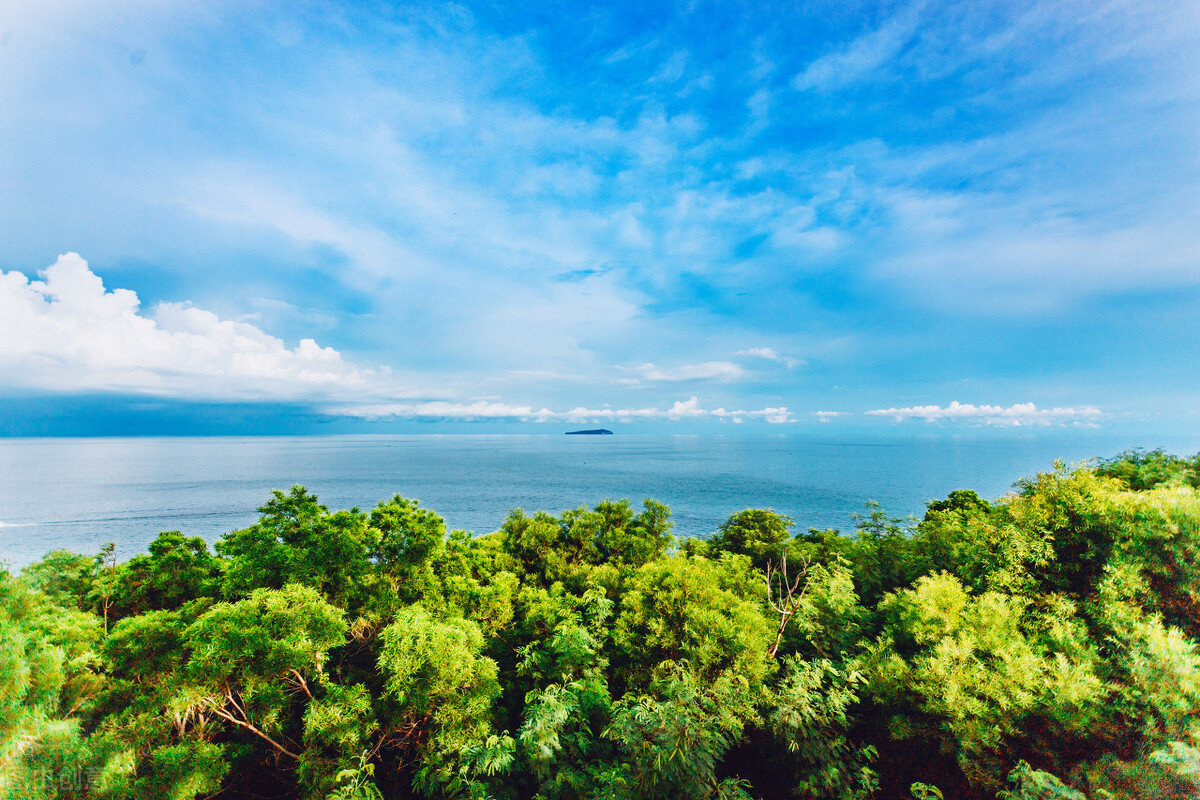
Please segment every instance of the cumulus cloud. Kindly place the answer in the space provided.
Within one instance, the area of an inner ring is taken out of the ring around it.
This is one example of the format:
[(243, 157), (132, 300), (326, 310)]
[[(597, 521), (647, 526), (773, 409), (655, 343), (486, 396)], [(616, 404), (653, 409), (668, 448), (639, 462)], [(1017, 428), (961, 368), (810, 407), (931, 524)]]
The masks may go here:
[(493, 401), (479, 401), (468, 403), (455, 403), (442, 401), (418, 403), (387, 403), (332, 407), (325, 410), (328, 414), (374, 420), (396, 419), (473, 421), (478, 420), (508, 420), (530, 422), (628, 422), (653, 420), (716, 419), (740, 422), (746, 419), (759, 420), (773, 425), (792, 422), (790, 411), (785, 407), (745, 410), (707, 409), (701, 408), (697, 397), (693, 396), (686, 400), (675, 401), (667, 410), (654, 407), (619, 409), (578, 407), (560, 412)]
[(304, 338), (294, 349), (250, 323), (222, 319), (210, 311), (178, 303), (162, 303), (143, 314), (137, 294), (127, 289), (106, 290), (101, 279), (77, 253), (66, 253), (32, 281), (19, 271), (0, 273), (0, 382), (9, 386), (64, 392), (109, 391), (216, 399), (284, 399), (337, 396), (365, 386), (379, 374), (345, 362), (338, 351)]
[[(136, 292), (122, 288), (109, 290), (78, 253), (66, 253), (32, 281), (19, 271), (0, 273), (0, 386), (59, 392), (118, 392), (151, 396), (219, 400), (297, 400), (323, 405), (325, 414), (364, 419), (474, 420), (510, 420), (552, 422), (611, 422), (697, 420), (791, 422), (787, 407), (751, 409), (702, 408), (696, 396), (674, 402), (670, 407), (590, 408), (582, 405), (562, 412), (488, 398), (459, 402), (399, 391), (384, 369), (368, 370), (347, 362), (338, 351), (307, 338), (292, 348), (249, 322), (223, 319), (208, 310), (166, 301), (145, 311)], [(649, 363), (636, 370), (647, 381), (727, 380), (744, 374), (739, 366), (726, 362), (710, 362), (663, 371)]]
[(772, 348), (768, 347), (756, 347), (738, 351), (735, 355), (752, 356), (757, 357), (783, 364), (790, 369), (805, 363), (802, 360), (779, 353)]
[(727, 361), (712, 361), (693, 365), (685, 365), (673, 368), (661, 368), (649, 362), (636, 368), (637, 373), (646, 381), (659, 382), (681, 382), (702, 380), (706, 381), (727, 382), (739, 379), (745, 375), (745, 370), (738, 365)]
[(817, 420), (822, 423), (827, 423), (831, 420), (840, 417), (849, 415), (849, 412), (831, 411), (815, 411), (811, 414), (819, 419)]
[(1080, 426), (1093, 426), (1104, 413), (1092, 406), (1040, 409), (1034, 403), (1021, 403), (1008, 406), (962, 404), (954, 400), (946, 407), (931, 405), (870, 410), (865, 413), (872, 416), (892, 417), (897, 423), (908, 419), (922, 419), (930, 423), (947, 421), (1001, 427), (1045, 426), (1070, 424)]

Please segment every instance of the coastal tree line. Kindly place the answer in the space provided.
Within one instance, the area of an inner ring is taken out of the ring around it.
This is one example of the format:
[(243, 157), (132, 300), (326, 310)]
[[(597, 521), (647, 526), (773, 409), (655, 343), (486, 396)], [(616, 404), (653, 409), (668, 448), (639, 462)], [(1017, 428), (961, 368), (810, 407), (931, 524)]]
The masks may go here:
[(330, 511), (302, 486), (271, 494), (254, 525), (226, 534), (213, 546), (171, 530), (128, 561), (56, 551), (16, 575), (0, 570), (0, 798), (544, 798), (963, 798), (1182, 799), (1200, 794), (1200, 460), (1133, 450), (1097, 464), (1054, 469), (1019, 481), (1011, 494), (990, 502), (965, 489), (930, 504), (922, 520), (898, 520), (871, 506), (851, 533), (796, 528), (786, 516), (760, 508), (734, 513), (710, 539), (674, 539), (668, 507), (609, 500), (556, 514), (513, 511), (495, 534), (448, 533), (439, 515), (400, 495), (371, 508)]

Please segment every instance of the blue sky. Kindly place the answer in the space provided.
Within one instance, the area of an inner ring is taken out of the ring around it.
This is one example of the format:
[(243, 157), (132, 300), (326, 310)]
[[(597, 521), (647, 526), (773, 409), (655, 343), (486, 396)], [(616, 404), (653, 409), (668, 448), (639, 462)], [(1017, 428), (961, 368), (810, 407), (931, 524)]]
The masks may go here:
[(351, 430), (547, 430), (596, 423), (636, 430), (687, 430), (729, 425), (800, 431), (1097, 428), (1148, 436), (1200, 431), (1200, 5), (1168, 2), (787, 3), (475, 4), (68, 2), (17, 3), (0, 1), (0, 388), (6, 433), (69, 432)]

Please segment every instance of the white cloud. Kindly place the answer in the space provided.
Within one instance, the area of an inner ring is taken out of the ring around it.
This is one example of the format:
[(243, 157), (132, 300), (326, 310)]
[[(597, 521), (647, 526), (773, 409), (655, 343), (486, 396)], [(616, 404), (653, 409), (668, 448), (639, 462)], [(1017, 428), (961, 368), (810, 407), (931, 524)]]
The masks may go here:
[(1122, 220), (1101, 225), (1077, 221), (1072, 215), (986, 193), (957, 193), (892, 190), (879, 192), (878, 199), (903, 233), (898, 238), (895, 254), (878, 260), (871, 271), (922, 304), (971, 313), (1041, 314), (1077, 306), (1091, 296), (1192, 286), (1200, 282), (1200, 244), (1188, 209), (1195, 207), (1195, 192), (1175, 198), (1176, 208), (1159, 210), (1154, 219), (1140, 221)]
[(186, 183), (189, 194), (179, 202), (198, 217), (236, 226), (258, 226), (274, 229), (302, 245), (326, 245), (343, 254), (357, 269), (348, 273), (351, 281), (375, 288), (382, 279), (402, 269), (408, 277), (428, 275), (437, 271), (437, 266), (425, 257), (374, 226), (347, 222), (335, 215), (324, 212), (305, 200), (251, 177), (252, 170), (245, 165), (228, 165), (206, 164), (198, 178)]
[(698, 397), (692, 396), (688, 400), (676, 401), (670, 408), (660, 409), (655, 407), (622, 409), (578, 407), (562, 412), (490, 401), (479, 401), (468, 403), (435, 402), (415, 403), (387, 403), (332, 407), (325, 409), (328, 414), (374, 420), (395, 419), (457, 420), (511, 420), (531, 422), (626, 422), (656, 420), (676, 421), (688, 419), (716, 419), (740, 422), (745, 419), (754, 419), (773, 424), (791, 423), (791, 415), (786, 407), (728, 411), (724, 408), (708, 409), (700, 408)]
[(832, 419), (844, 416), (848, 416), (850, 412), (828, 411), (816, 411), (811, 414), (817, 417), (819, 422), (823, 423), (827, 423)]
[(773, 98), (771, 92), (764, 88), (760, 88), (747, 100), (746, 105), (749, 116), (749, 122), (744, 136), (752, 136), (764, 130), (770, 126), (771, 107)]
[(126, 289), (105, 290), (102, 281), (77, 253), (67, 253), (40, 274), (44, 280), (29, 281), (21, 272), (0, 273), (0, 381), (9, 386), (56, 391), (120, 391), (152, 395), (231, 399), (287, 399), (340, 396), (368, 386), (379, 374), (346, 363), (339, 352), (306, 338), (293, 348), (249, 323), (221, 319), (210, 311), (178, 303), (161, 303), (149, 315), (142, 313), (137, 293)]
[(651, 82), (675, 83), (684, 76), (689, 59), (689, 53), (683, 50), (674, 52), (671, 56), (650, 79)]
[(777, 362), (783, 364), (790, 369), (805, 363), (802, 360), (789, 356), (781, 354), (769, 347), (758, 347), (737, 351), (736, 355), (753, 356)]
[[(461, 402), (433, 398), (444, 392), (418, 394), (397, 390), (386, 370), (372, 371), (346, 362), (338, 351), (306, 338), (293, 348), (248, 322), (222, 319), (212, 312), (181, 303), (162, 303), (145, 312), (136, 293), (123, 287), (109, 291), (80, 255), (68, 252), (32, 281), (20, 272), (0, 273), (0, 385), (58, 392), (119, 392), (165, 397), (219, 400), (289, 400), (322, 403), (331, 415), (370, 419), (514, 420), (549, 422), (721, 420), (784, 423), (792, 421), (786, 407), (744, 410), (702, 409), (696, 396), (676, 401), (668, 408), (590, 408), (581, 406), (564, 411), (513, 404), (492, 397)], [(663, 371), (648, 364), (638, 371), (649, 380), (731, 379), (742, 374), (741, 368), (727, 362), (712, 362)]]
[(908, 19), (893, 19), (878, 29), (861, 36), (842, 49), (825, 55), (810, 63), (807, 68), (795, 77), (792, 82), (793, 88), (801, 90), (831, 91), (847, 86), (865, 78), (899, 53), (912, 36), (914, 24)]
[(477, 420), (504, 420), (545, 421), (562, 417), (545, 408), (535, 410), (529, 406), (512, 405), (498, 401), (481, 400), (467, 403), (436, 401), (413, 403), (383, 403), (347, 406), (336, 406), (325, 409), (327, 414), (373, 420), (400, 419), (450, 420), (472, 421)]
[(1032, 403), (1019, 403), (1006, 408), (1001, 406), (964, 404), (954, 401), (946, 407), (931, 405), (871, 410), (865, 413), (872, 416), (892, 417), (896, 422), (912, 419), (922, 419), (929, 423), (946, 421), (1002, 427), (1044, 426), (1070, 424), (1084, 426), (1094, 425), (1104, 414), (1093, 406), (1041, 409)]
[[(234, 295), (278, 294), (308, 305), (316, 292), (364, 313), (338, 328), (400, 371), (406, 358), (456, 390), (417, 398), (476, 398), (495, 389), (495, 370), (578, 371), (574, 387), (609, 378), (612, 363), (630, 368), (592, 394), (566, 395), (532, 375), (518, 396), (563, 409), (572, 404), (661, 405), (706, 385), (671, 381), (738, 380), (728, 367), (702, 376), (701, 358), (726, 358), (762, 378), (783, 379), (766, 347), (730, 355), (745, 344), (769, 343), (820, 361), (848, 386), (863, 381), (854, 355), (914, 334), (910, 319), (936, 330), (944, 314), (1074, 312), (1095, 296), (1196, 287), (1200, 275), (1195, 220), (1196, 11), (1153, 4), (965, 6), (922, 16), (891, 7), (851, 42), (821, 41), (802, 58), (774, 37), (745, 41), (761, 71), (731, 85), (728, 71), (745, 63), (712, 64), (714, 95), (685, 100), (677, 92), (696, 77), (680, 49), (662, 75), (679, 81), (627, 91), (630, 74), (640, 81), (687, 41), (631, 41), (620, 56), (634, 63), (594, 76), (587, 103), (547, 103), (543, 78), (561, 72), (538, 40), (414, 11), (408, 24), (360, 10), (245, 16), (223, 7), (180, 15), (140, 0), (118, 14), (75, 1), (22, 4), (18, 16), (46, 17), (44, 42), (15, 22), (0, 83), (13, 152), (0, 205), (9, 264), (62, 241), (64, 223), (83, 252), (177, 264), (181, 295), (211, 309), (207, 285)], [(286, 329), (260, 304), (231, 306), (264, 313), (251, 324), (265, 331), (303, 330), (323, 342), (330, 325), (291, 316)], [(862, 115), (866, 122), (815, 143), (788, 133)], [(913, 90), (863, 98), (817, 94), (893, 82)], [(811, 102), (772, 96), (771, 61)], [(283, 52), (269, 37), (274, 21), (292, 25), (301, 48)], [(846, 332), (840, 353), (805, 340), (823, 331)], [(635, 382), (667, 390), (652, 399), (616, 395)], [(217, 97), (219, 114), (196, 114), (183, 99)], [(746, 119), (737, 132), (709, 112), (727, 106)], [(135, 70), (122, 59), (124, 41), (149, 53)], [(183, 270), (201, 261), (227, 266), (198, 280)], [(875, 325), (883, 298), (894, 318), (886, 335)], [(578, 272), (597, 276), (563, 285), (551, 276)], [(920, 131), (888, 123), (921, 115)], [(751, 135), (767, 122), (776, 133), (758, 142)], [(395, 401), (375, 391), (353, 402)], [(237, 54), (219, 44), (243, 33)]]
[(655, 382), (678, 382), (702, 380), (720, 382), (727, 382), (739, 379), (745, 375), (745, 371), (735, 363), (724, 361), (712, 361), (699, 364), (682, 366), (668, 369), (660, 368), (650, 362), (635, 368), (643, 380)]

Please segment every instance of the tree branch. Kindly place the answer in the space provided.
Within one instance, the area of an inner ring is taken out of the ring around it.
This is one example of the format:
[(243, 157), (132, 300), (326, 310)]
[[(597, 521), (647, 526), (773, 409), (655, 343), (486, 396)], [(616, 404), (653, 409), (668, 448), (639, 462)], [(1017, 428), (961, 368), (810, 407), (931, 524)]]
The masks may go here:
[(295, 668), (288, 670), (293, 675), (294, 675), (298, 685), (308, 697), (311, 701), (314, 699), (305, 679)]
[(298, 755), (290, 751), (271, 737), (247, 721), (239, 719), (230, 714), (219, 707), (215, 706), (212, 709), (216, 715), (232, 723), (248, 730), (269, 743), (278, 751), (294, 759), (298, 759)]
[[(810, 559), (806, 557), (803, 563), (803, 568), (794, 580), (789, 580), (786, 549), (782, 554), (780, 568), (774, 571), (772, 563), (768, 562), (766, 572), (766, 579), (768, 591), (768, 604), (781, 616), (775, 642), (769, 650), (770, 656), (775, 657), (780, 646), (787, 624), (799, 608), (808, 588), (807, 582), (801, 590), (799, 584), (808, 575)], [(779, 589), (775, 589), (772, 579), (773, 570), (778, 583)], [(797, 596), (797, 588), (801, 592)]]

